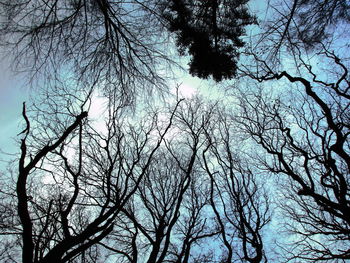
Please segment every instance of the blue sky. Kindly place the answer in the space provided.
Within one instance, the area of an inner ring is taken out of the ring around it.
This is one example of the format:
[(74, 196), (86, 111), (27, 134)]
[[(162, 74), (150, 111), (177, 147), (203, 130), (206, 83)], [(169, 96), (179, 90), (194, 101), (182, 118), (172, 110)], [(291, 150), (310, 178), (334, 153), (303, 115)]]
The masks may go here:
[[(22, 105), (23, 101), (28, 101), (29, 89), (25, 87), (25, 83), (22, 78), (18, 75), (11, 71), (9, 62), (6, 58), (2, 58), (0, 65), (0, 112), (0, 122), (1, 126), (0, 131), (0, 161), (9, 158), (5, 153), (13, 153), (18, 150), (15, 144), (14, 140), (16, 136), (20, 131), (22, 118), (21, 117)], [(0, 163), (0, 171), (3, 164)]]

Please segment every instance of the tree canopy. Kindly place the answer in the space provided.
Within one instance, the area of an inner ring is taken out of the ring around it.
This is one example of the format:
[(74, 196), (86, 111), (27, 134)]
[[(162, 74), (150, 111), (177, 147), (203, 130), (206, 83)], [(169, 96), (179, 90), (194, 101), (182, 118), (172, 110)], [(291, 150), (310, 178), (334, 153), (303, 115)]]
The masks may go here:
[[(22, 132), (17, 134), (17, 154), (0, 173), (0, 261), (37, 263), (66, 262), (177, 263), (222, 262), (346, 262), (350, 260), (350, 117), (349, 40), (346, 36), (349, 28), (349, 4), (342, 0), (312, 1), (303, 0), (288, 2), (276, 0), (254, 9), (255, 1), (198, 0), (144, 1), (73, 0), (0, 1), (2, 45), (14, 53), (14, 65), (28, 74), (41, 87), (33, 91), (34, 97), (22, 105)], [(172, 86), (172, 76), (166, 76), (184, 66), (172, 51), (189, 60), (189, 73), (202, 79), (214, 78), (219, 91), (213, 96), (197, 90), (197, 94), (187, 99), (181, 92), (181, 85)], [(255, 28), (245, 37), (248, 26)]]
[(176, 37), (176, 43), (178, 47), (180, 55), (189, 54), (191, 58), (189, 65), (189, 72), (193, 75), (202, 78), (207, 78), (211, 76), (214, 80), (218, 81), (235, 77), (237, 72), (237, 60), (239, 56), (240, 49), (245, 45), (241, 37), (245, 34), (245, 26), (255, 23), (255, 17), (248, 12), (246, 0), (233, 1), (217, 0), (207, 0), (203, 1), (191, 0), (176, 0), (167, 2), (163, 17), (167, 20), (168, 26), (168, 30), (175, 33)]

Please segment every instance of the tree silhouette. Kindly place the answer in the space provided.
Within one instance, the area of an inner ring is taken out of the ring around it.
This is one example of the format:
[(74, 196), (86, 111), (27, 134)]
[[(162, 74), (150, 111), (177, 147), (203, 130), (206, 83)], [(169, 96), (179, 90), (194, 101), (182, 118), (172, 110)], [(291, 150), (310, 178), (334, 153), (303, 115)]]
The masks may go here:
[[(68, 109), (60, 108), (61, 112), (50, 112), (47, 105), (41, 110), (42, 118), (34, 121), (28, 116), (24, 105), (22, 114), (26, 123), (21, 142), (21, 151), (16, 182), (15, 194), (10, 192), (7, 198), (17, 198), (17, 211), (11, 215), (14, 221), (18, 217), (20, 222), (17, 233), (10, 233), (5, 228), (3, 234), (18, 237), (14, 240), (22, 245), (22, 262), (69, 262), (94, 250), (99, 242), (111, 233), (122, 210), (137, 191), (160, 145), (164, 143), (164, 137), (171, 126), (174, 115), (174, 110), (163, 126), (155, 121), (157, 113), (147, 118), (137, 127), (123, 124), (121, 113), (122, 107), (111, 106), (108, 110), (107, 121), (107, 133), (98, 132), (88, 121), (88, 111), (83, 111), (76, 115), (71, 110), (72, 105), (67, 104)], [(43, 128), (45, 134), (37, 133), (38, 128)], [(65, 109), (66, 121), (61, 115)], [(71, 99), (75, 95), (69, 94), (66, 99)], [(150, 134), (155, 132), (157, 136), (151, 138)], [(40, 127), (44, 122), (46, 127)], [(54, 125), (59, 122), (59, 126)]]
[(245, 26), (255, 23), (254, 17), (249, 14), (248, 10), (245, 6), (247, 2), (246, 0), (233, 1), (215, 0), (195, 1), (189, 0), (175, 0), (171, 1), (167, 1), (167, 7), (164, 12), (164, 16), (168, 23), (169, 31), (175, 33), (180, 55), (188, 53), (191, 57), (189, 72), (193, 75), (202, 78), (207, 78), (212, 76), (214, 80), (219, 81), (223, 79), (228, 79), (236, 76), (237, 68), (237, 60), (239, 56), (239, 49), (245, 45), (241, 38), (245, 32)]
[(160, 38), (155, 11), (155, 1), (121, 1), (99, 0), (94, 1), (86, 0), (73, 1), (69, 0), (55, 1), (32, 0), (23, 2), (24, 1), (0, 1), (0, 8), (2, 20), (0, 27), (1, 46), (13, 53), (15, 58), (14, 65), (15, 70), (27, 71), (31, 80), (39, 80), (33, 83), (39, 86), (56, 85), (56, 81), (65, 81), (69, 78), (72, 85), (80, 85), (85, 88), (94, 85), (106, 91), (113, 90), (119, 90), (118, 97), (129, 103), (133, 103), (136, 94), (155, 87), (162, 88), (162, 78), (156, 69), (161, 61), (164, 65), (170, 61), (162, 51)]
[(208, 141), (208, 145), (203, 151), (203, 156), (204, 168), (210, 179), (210, 202), (217, 222), (219, 234), (225, 247), (226, 251), (222, 254), (224, 262), (235, 262), (239, 260), (243, 262), (257, 263), (266, 261), (262, 233), (264, 226), (266, 226), (270, 220), (269, 213), (269, 202), (264, 187), (259, 180), (249, 159), (244, 160), (244, 155), (235, 150), (237, 146), (233, 141), (237, 137), (233, 136), (235, 123), (224, 110), (219, 110), (218, 115), (217, 132), (207, 131)]
[[(276, 72), (264, 61), (255, 58), (260, 63), (259, 72), (251, 73), (251, 77), (261, 82), (277, 80), (281, 82), (286, 79), (285, 85), (290, 84), (291, 89), (290, 94), (295, 98), (293, 103), (282, 97), (278, 97), (272, 100), (260, 93), (241, 96), (241, 112), (237, 118), (239, 124), (265, 151), (268, 157), (261, 158), (261, 163), (269, 171), (275, 174), (281, 174), (289, 178), (283, 183), (288, 184), (289, 194), (292, 204), (284, 203), (283, 207), (292, 220), (289, 224), (293, 232), (299, 236), (295, 242), (296, 246), (291, 252), (293, 259), (301, 259), (307, 261), (348, 260), (350, 256), (348, 247), (350, 240), (349, 236), (350, 222), (349, 218), (350, 200), (349, 172), (350, 168), (349, 135), (349, 117), (348, 110), (350, 105), (348, 69), (342, 60), (332, 52), (324, 49), (319, 59), (324, 59), (324, 64), (316, 69), (299, 57), (300, 72), (304, 75), (285, 71)], [(333, 66), (332, 71), (325, 80), (324, 70), (328, 70), (329, 65)]]
[[(251, 36), (249, 46), (244, 42), (245, 27), (256, 23), (256, 17), (249, 12), (247, 0), (187, 0), (155, 1), (68, 0), (56, 1), (32, 0), (0, 1), (1, 14), (0, 37), (2, 46), (13, 48), (16, 67), (30, 72), (40, 86), (31, 106), (23, 105), (23, 131), (18, 134), (19, 155), (0, 176), (0, 262), (21, 262), (38, 263), (49, 262), (104, 262), (108, 260), (133, 263), (262, 262), (274, 260), (269, 252), (272, 244), (266, 243), (272, 235), (279, 245), (277, 251), (288, 262), (345, 262), (350, 259), (350, 142), (350, 97), (347, 40), (333, 41), (332, 31), (339, 35), (335, 26), (347, 28), (349, 24), (349, 4), (344, 0), (309, 1), (303, 0), (271, 2), (273, 16), (266, 16), (258, 35)], [(193, 76), (218, 81), (239, 78), (223, 97), (215, 101), (206, 98), (180, 99), (178, 95), (163, 94), (162, 102), (152, 103), (153, 94), (146, 97), (147, 104), (135, 103), (143, 92), (166, 87), (160, 73), (172, 62), (167, 55), (173, 41), (165, 39), (174, 36), (180, 56), (190, 56), (189, 71)], [(283, 228), (294, 243), (287, 247), (280, 230), (265, 232), (275, 209), (283, 212)], [(92, 116), (95, 100), (101, 99), (104, 111), (94, 120)]]

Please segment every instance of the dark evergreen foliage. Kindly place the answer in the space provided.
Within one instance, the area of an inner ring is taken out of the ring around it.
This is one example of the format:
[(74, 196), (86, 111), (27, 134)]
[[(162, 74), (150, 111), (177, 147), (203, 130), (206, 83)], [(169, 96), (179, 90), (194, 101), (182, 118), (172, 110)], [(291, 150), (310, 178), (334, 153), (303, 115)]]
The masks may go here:
[(232, 1), (220, 0), (172, 0), (167, 2), (167, 7), (164, 13), (164, 18), (168, 21), (169, 31), (175, 33), (177, 37), (177, 45), (181, 55), (187, 54), (191, 56), (191, 60), (189, 64), (190, 73), (201, 78), (207, 78), (211, 76), (217, 81), (234, 77), (237, 71), (237, 60), (239, 56), (238, 49), (244, 46), (244, 42), (241, 39), (245, 32), (244, 27), (251, 24), (255, 23), (255, 19), (248, 11), (245, 5), (248, 0), (236, 0)]

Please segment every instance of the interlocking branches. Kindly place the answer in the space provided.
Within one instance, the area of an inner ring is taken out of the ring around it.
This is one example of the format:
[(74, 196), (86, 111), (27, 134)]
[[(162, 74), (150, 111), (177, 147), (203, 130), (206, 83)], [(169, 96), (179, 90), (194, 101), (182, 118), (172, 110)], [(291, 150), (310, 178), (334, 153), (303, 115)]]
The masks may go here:
[[(156, 113), (138, 127), (133, 127), (122, 122), (121, 107), (111, 108), (107, 118), (107, 133), (102, 133), (94, 128), (87, 119), (88, 113), (84, 111), (76, 116), (71, 116), (71, 124), (67, 126), (54, 138), (55, 134), (45, 143), (46, 138), (31, 132), (36, 126), (35, 122), (31, 123), (24, 106), (23, 114), (26, 124), (21, 143), (21, 154), (19, 160), (16, 194), (18, 202), (17, 211), (22, 226), (21, 241), (23, 262), (68, 262), (85, 253), (92, 252), (91, 248), (95, 247), (112, 232), (116, 221), (122, 210), (126, 206), (140, 186), (149, 170), (158, 149), (163, 143), (166, 134), (170, 128), (180, 100), (171, 111), (167, 122), (162, 127), (156, 120)], [(30, 145), (32, 140), (42, 141), (34, 149)], [(53, 120), (53, 116), (48, 116), (47, 123)], [(59, 122), (59, 115), (55, 116)]]
[(348, 69), (346, 64), (332, 52), (325, 50), (320, 55), (324, 57), (325, 62), (334, 65), (332, 71), (326, 76), (322, 74), (322, 68), (315, 69), (303, 60), (299, 59), (301, 66), (299, 70), (304, 75), (299, 75), (285, 71), (279, 72), (274, 72), (265, 61), (256, 59), (261, 66), (262, 71), (248, 74), (251, 78), (264, 82), (275, 80), (286, 85), (290, 84), (292, 90), (284, 92), (293, 96), (293, 102), (287, 101), (282, 97), (278, 97), (271, 101), (260, 93), (241, 97), (241, 112), (237, 119), (243, 130), (249, 134), (266, 152), (269, 157), (263, 163), (268, 170), (273, 173), (286, 175), (292, 182), (292, 190), (296, 195), (291, 198), (296, 208), (286, 206), (288, 213), (298, 226), (293, 229), (301, 238), (297, 243), (299, 249), (296, 256), (309, 261), (339, 259), (349, 259), (350, 255), (347, 246), (349, 242), (350, 219), (349, 215), (350, 199), (349, 170), (350, 172), (349, 116), (348, 112), (350, 107)]
[(38, 84), (42, 84), (40, 76), (47, 82), (58, 79), (66, 81), (69, 76), (84, 87), (97, 82), (99, 87), (105, 90), (119, 90), (119, 98), (132, 103), (135, 97), (135, 92), (140, 93), (144, 90), (156, 86), (161, 87), (161, 78), (156, 69), (160, 62), (166, 63), (170, 62), (161, 51), (161, 35), (157, 28), (156, 9), (156, 3), (152, 1), (114, 1), (104, 0), (92, 1), (88, 0), (68, 1), (53, 1), (34, 0), (30, 1), (0, 1), (0, 8), (3, 20), (0, 29), (2, 42), (5, 47), (9, 47), (15, 56), (16, 70), (29, 70), (31, 76), (38, 74)]
[(234, 150), (237, 146), (232, 141), (237, 138), (232, 135), (234, 122), (224, 112), (220, 112), (218, 119), (218, 130), (216, 135), (207, 133), (208, 139), (208, 145), (203, 152), (204, 167), (210, 178), (211, 191), (210, 196), (210, 202), (215, 215), (218, 226), (219, 232), (227, 251), (224, 255), (224, 262), (232, 262), (235, 260), (239, 260), (243, 262), (262, 262), (266, 259), (263, 247), (262, 230), (265, 225), (269, 222), (269, 204), (267, 196), (263, 190), (262, 186), (258, 186), (258, 178), (249, 167), (249, 161), (244, 159), (243, 155)]

